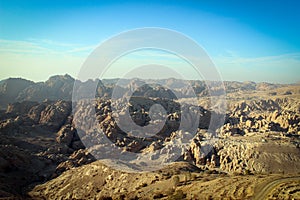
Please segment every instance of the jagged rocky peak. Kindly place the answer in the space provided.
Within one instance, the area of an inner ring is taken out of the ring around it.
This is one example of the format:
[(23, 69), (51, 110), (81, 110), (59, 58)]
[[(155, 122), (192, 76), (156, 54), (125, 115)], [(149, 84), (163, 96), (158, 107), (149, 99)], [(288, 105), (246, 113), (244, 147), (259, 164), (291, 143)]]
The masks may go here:
[(54, 87), (56, 86), (60, 86), (62, 84), (73, 84), (75, 80), (75, 79), (70, 76), (71, 75), (66, 74), (64, 75), (59, 75), (51, 76), (45, 83), (46, 85)]

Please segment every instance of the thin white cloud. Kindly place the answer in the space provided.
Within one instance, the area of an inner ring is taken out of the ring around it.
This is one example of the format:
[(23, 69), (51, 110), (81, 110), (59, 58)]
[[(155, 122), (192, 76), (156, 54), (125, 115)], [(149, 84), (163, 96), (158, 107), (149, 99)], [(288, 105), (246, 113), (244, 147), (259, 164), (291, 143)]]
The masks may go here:
[(38, 53), (45, 52), (49, 53), (51, 50), (44, 47), (42, 47), (33, 43), (24, 41), (8, 40), (0, 40), (0, 52), (4, 52), (9, 53), (7, 52), (16, 53)]
[(74, 48), (70, 50), (66, 51), (66, 53), (76, 53), (85, 52), (89, 53), (93, 51), (97, 46), (98, 45), (89, 45), (91, 46), (86, 46)]
[(222, 75), (224, 80), (242, 80), (261, 81), (285, 83), (291, 83), (296, 82), (300, 80), (299, 76), (300, 72), (300, 52), (279, 55), (259, 57), (241, 57), (234, 53), (226, 52), (230, 54), (228, 57), (223, 55), (216, 57), (213, 59), (218, 67)]
[(79, 46), (79, 44), (69, 43), (60, 42), (47, 39), (41, 39), (33, 38), (29, 38), (28, 41), (39, 44), (43, 44), (57, 46), (70, 47)]
[(33, 54), (39, 55), (42, 54), (62, 54), (83, 53), (85, 56), (89, 54), (95, 47), (96, 49), (96, 45), (82, 46), (74, 44), (70, 44), (57, 42), (50, 40), (30, 39), (30, 41), (5, 40), (0, 40), (0, 52), (4, 53), (8, 53)]
[(218, 60), (218, 61), (222, 61), (224, 63), (233, 63), (231, 64), (237, 63), (241, 64), (242, 63), (252, 63), (265, 62), (272, 61), (270, 62), (277, 61), (296, 60), (300, 61), (300, 52), (285, 54), (271, 56), (257, 57), (252, 58), (242, 57), (238, 56), (237, 52), (227, 51), (230, 55), (231, 56), (226, 56), (222, 55), (214, 58)]

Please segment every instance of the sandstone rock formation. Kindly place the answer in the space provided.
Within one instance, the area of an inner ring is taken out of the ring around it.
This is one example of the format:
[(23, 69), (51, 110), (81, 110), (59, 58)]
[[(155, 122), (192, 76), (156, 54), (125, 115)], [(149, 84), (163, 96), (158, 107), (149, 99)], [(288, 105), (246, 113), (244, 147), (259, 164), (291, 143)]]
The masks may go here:
[[(179, 98), (193, 96), (188, 89), (182, 89), (183, 83), (176, 79), (161, 80), (158, 85), (149, 84), (139, 88), (143, 81), (138, 79), (122, 81), (129, 83), (128, 87), (117, 86), (118, 79), (100, 81), (97, 87), (97, 93), (91, 103), (87, 98), (72, 103), (77, 108), (76, 112), (72, 112), (72, 105), (70, 101), (74, 79), (67, 75), (55, 76), (43, 83), (35, 83), (17, 79), (6, 80), (0, 83), (0, 102), (2, 110), (0, 112), (0, 196), (15, 198), (23, 196), (28, 190), (33, 198), (98, 198), (107, 197), (122, 198), (126, 195), (130, 195), (134, 198), (143, 198), (157, 187), (162, 187), (170, 192), (159, 191), (153, 198), (181, 195), (191, 197), (188, 193), (180, 194), (178, 187), (182, 189), (187, 185), (204, 179), (203, 174), (214, 174), (210, 177), (228, 174), (261, 176), (263, 174), (298, 174), (300, 167), (300, 119), (299, 86), (248, 82), (226, 82), (228, 104), (225, 123), (213, 128), (209, 128), (212, 116), (221, 116), (218, 109), (219, 105), (210, 105), (209, 92), (204, 81), (190, 81), (192, 87), (201, 99), (187, 98), (183, 100)], [(186, 162), (175, 164), (180, 170), (173, 166), (160, 171), (141, 175), (126, 173), (114, 170), (94, 160), (105, 159), (107, 164), (132, 167), (116, 154), (106, 154), (114, 145), (121, 149), (121, 153), (129, 152), (137, 156), (133, 157), (143, 165), (143, 155), (151, 155), (150, 161), (155, 161), (165, 152), (167, 156), (163, 158), (166, 162), (173, 159), (174, 151), (181, 152), (181, 156), (175, 159)], [(128, 102), (118, 97), (114, 100), (109, 98), (116, 86), (125, 94), (128, 89), (136, 90)], [(85, 184), (79, 191), (86, 189), (89, 193), (77, 193), (73, 190), (80, 185)], [(173, 86), (175, 92), (162, 88), (159, 84)], [(213, 89), (216, 99), (221, 88), (217, 84)], [(173, 146), (173, 141), (186, 144), (179, 148)], [(174, 171), (178, 171), (176, 184), (172, 183)], [(12, 84), (17, 84), (14, 93), (9, 91)], [(79, 84), (94, 84), (96, 80), (90, 80)], [(191, 138), (193, 128), (197, 131), (195, 136)], [(201, 117), (199, 121), (193, 120), (195, 115)], [(126, 189), (127, 184), (132, 182), (132, 188)], [(66, 189), (57, 191), (61, 184)], [(139, 131), (139, 127), (145, 128), (146, 131)], [(120, 112), (113, 112), (116, 107)], [(72, 180), (73, 187), (67, 180)], [(172, 184), (171, 188), (164, 187)], [(98, 129), (103, 131), (100, 135)], [(185, 119), (185, 124), (180, 126)], [(132, 122), (137, 126), (132, 126)]]

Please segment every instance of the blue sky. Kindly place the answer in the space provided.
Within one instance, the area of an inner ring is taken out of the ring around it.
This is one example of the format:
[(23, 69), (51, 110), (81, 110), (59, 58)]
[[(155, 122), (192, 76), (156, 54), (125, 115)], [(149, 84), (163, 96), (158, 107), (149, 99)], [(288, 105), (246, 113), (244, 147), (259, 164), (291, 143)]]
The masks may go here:
[[(0, 79), (11, 77), (22, 77), (37, 81), (44, 80), (54, 74), (70, 74), (74, 76), (78, 73), (82, 64), (88, 55), (103, 41), (120, 32), (135, 28), (150, 27), (161, 27), (176, 30), (192, 38), (203, 47), (216, 65), (221, 75), (224, 80), (253, 81), (262, 81), (288, 83), (299, 81), (300, 67), (300, 24), (299, 1), (212, 1), (75, 1), (46, 1), (30, 1), (0, 0), (0, 66), (1, 70)], [(109, 76), (118, 76), (117, 72)]]

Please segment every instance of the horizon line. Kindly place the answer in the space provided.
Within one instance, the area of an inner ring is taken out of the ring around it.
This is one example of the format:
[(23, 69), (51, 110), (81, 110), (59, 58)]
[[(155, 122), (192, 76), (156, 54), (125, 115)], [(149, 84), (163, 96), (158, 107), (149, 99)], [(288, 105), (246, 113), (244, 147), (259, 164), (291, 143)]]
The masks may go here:
[[(166, 80), (171, 79), (187, 81), (194, 81), (213, 82), (217, 82), (217, 80), (212, 80), (198, 79), (200, 80), (192, 79), (181, 79), (173, 77), (163, 78), (143, 78), (135, 77), (129, 78), (111, 77), (107, 77), (100, 79), (91, 79), (83, 80), (75, 79), (77, 78), (67, 73), (64, 74), (54, 74), (49, 76), (46, 80), (38, 81), (33, 80), (25, 78), (26, 77), (8, 77), (0, 80), (0, 82), (11, 79), (21, 79), (29, 81), (36, 83), (45, 82), (51, 78), (57, 76), (63, 76), (61, 77), (68, 76), (75, 80), (73, 81), (78, 81), (85, 82), (90, 80), (94, 81), (99, 80), (103, 81), (104, 80), (112, 80), (116, 79), (123, 80)], [(234, 82), (245, 83), (249, 82), (257, 84), (262, 83), (274, 84), (283, 85), (296, 85), (300, 84), (300, 80), (296, 82), (287, 83), (273, 82), (263, 81), (243, 80), (223, 80), (220, 82)]]

